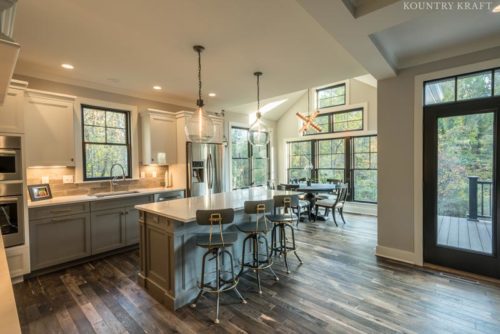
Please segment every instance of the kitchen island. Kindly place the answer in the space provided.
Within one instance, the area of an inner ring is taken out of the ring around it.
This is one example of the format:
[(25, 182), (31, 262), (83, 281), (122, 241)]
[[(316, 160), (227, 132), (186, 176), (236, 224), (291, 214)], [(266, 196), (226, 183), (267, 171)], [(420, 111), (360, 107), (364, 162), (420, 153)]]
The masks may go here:
[[(201, 273), (201, 261), (204, 250), (196, 246), (195, 239), (197, 233), (208, 233), (209, 227), (196, 225), (196, 210), (232, 208), (236, 211), (234, 224), (224, 226), (227, 231), (237, 231), (236, 225), (248, 219), (243, 212), (244, 202), (248, 200), (264, 200), (271, 199), (276, 195), (292, 195), (300, 194), (296, 192), (267, 190), (260, 188), (253, 188), (203, 196), (180, 199), (164, 202), (146, 204), (135, 206), (140, 212), (140, 261), (139, 284), (145, 289), (156, 299), (172, 311), (187, 304), (193, 300), (198, 292), (198, 283)], [(228, 250), (232, 251), (237, 273), (242, 253), (241, 245), (244, 235), (240, 233), (238, 241)], [(214, 232), (218, 233), (218, 227), (214, 227)], [(208, 268), (206, 272), (211, 272), (213, 268)]]

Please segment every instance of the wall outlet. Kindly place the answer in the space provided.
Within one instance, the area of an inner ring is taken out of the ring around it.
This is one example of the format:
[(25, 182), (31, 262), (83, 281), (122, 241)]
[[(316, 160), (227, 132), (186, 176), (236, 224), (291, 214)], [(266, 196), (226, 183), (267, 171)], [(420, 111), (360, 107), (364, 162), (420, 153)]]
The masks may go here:
[(157, 177), (157, 172), (156, 171), (152, 171), (152, 177), (155, 178)]
[(140, 176), (140, 178), (145, 178), (146, 177), (146, 173), (143, 171), (141, 171)]
[(63, 178), (63, 184), (72, 183), (74, 183), (74, 180), (73, 175), (64, 175)]
[(49, 176), (42, 176), (41, 179), (41, 183), (44, 184), (48, 184), (50, 179)]

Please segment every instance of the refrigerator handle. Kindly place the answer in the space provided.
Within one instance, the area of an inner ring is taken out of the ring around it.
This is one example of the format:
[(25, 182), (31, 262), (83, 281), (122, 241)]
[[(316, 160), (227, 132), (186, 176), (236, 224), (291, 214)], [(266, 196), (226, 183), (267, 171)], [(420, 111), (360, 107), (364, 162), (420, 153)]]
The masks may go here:
[(207, 159), (207, 164), (208, 188), (211, 189), (212, 189), (213, 185), (213, 167), (212, 160), (212, 156), (209, 152)]

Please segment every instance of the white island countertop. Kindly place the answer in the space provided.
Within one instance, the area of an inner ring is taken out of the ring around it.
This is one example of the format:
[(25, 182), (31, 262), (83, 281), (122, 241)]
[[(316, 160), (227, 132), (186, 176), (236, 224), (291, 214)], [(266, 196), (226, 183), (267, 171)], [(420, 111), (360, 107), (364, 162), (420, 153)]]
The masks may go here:
[(12, 283), (10, 275), (7, 261), (4, 249), (3, 237), (0, 234), (0, 332), (5, 333), (14, 334), (21, 333), (20, 325), (14, 296)]
[(272, 199), (274, 195), (295, 195), (302, 194), (299, 192), (268, 190), (261, 188), (250, 188), (252, 189), (237, 190), (203, 196), (178, 199), (165, 202), (161, 202), (139, 205), (135, 206), (137, 209), (185, 223), (196, 221), (196, 211), (199, 210), (233, 208), (236, 211), (243, 209), (245, 200), (261, 200)]

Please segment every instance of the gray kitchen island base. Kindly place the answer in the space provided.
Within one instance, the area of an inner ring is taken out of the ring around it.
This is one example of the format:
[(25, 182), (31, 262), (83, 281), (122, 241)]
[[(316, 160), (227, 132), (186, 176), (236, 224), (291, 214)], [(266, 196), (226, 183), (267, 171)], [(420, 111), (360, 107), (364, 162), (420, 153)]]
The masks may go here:
[[(238, 231), (236, 225), (248, 221), (249, 217), (244, 214), (243, 209), (245, 200), (264, 200), (271, 199), (276, 195), (297, 195), (297, 192), (275, 191), (259, 189), (242, 190), (199, 197), (181, 199), (165, 202), (140, 205), (135, 207), (141, 212), (139, 216), (140, 228), (140, 272), (138, 276), (139, 284), (151, 295), (170, 310), (175, 310), (193, 301), (199, 291), (198, 285), (201, 278), (202, 258), (206, 250), (196, 246), (195, 240), (198, 233), (209, 233), (210, 226), (201, 226), (195, 223), (196, 210), (205, 209), (211, 209), (234, 208), (235, 214), (234, 223), (225, 227), (225, 231)], [(242, 242), (246, 235), (238, 232), (238, 240), (231, 246), (226, 249), (233, 253), (235, 272), (239, 272), (242, 253)], [(208, 261), (205, 272), (205, 281), (209, 282), (215, 279), (215, 261)], [(219, 226), (213, 226), (213, 233), (219, 232)], [(250, 257), (250, 246), (246, 251)]]

